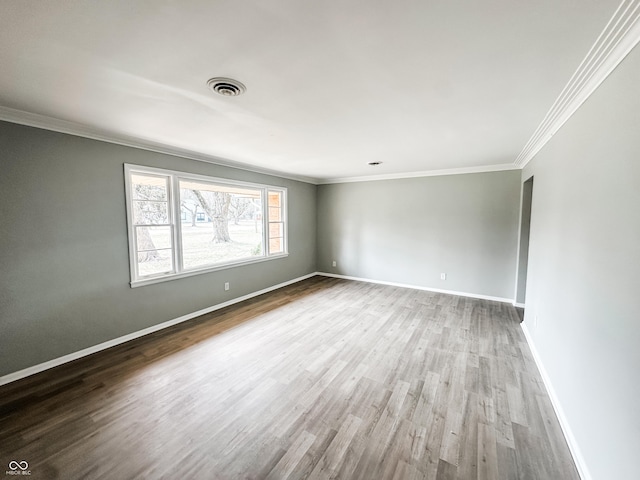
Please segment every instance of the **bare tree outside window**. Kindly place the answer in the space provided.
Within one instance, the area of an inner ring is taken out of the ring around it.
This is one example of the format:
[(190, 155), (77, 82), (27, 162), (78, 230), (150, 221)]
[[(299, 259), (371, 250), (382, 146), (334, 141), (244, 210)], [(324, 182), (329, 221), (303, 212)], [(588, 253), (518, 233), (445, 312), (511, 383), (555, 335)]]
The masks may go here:
[(188, 195), (189, 191), (185, 191), (185, 195), (182, 196), (180, 201), (181, 209), (188, 213), (190, 216), (191, 222), (191, 226), (194, 227), (196, 226), (197, 215), (199, 212), (199, 204), (194, 195)]
[[(262, 207), (262, 189), (256, 188), (225, 185), (186, 180), (180, 180), (180, 196), (181, 204), (192, 202), (206, 215), (206, 221), (188, 226), (183, 223), (181, 234), (184, 268), (202, 268), (203, 266), (260, 256), (264, 253), (261, 223), (258, 229), (254, 219)], [(203, 237), (203, 228), (210, 229), (208, 237)]]
[(287, 255), (286, 239), (285, 188), (231, 181), (155, 168), (125, 165), (127, 184), (127, 204), (131, 262), (132, 284), (155, 282), (162, 278), (180, 275), (188, 275), (272, 257)]
[(212, 242), (217, 243), (226, 243), (232, 241), (229, 232), (228, 224), (229, 216), (229, 208), (231, 201), (231, 195), (228, 193), (203, 191), (191, 189), (191, 191), (198, 201), (200, 206), (212, 220), (213, 232)]
[(133, 220), (137, 250), (137, 263), (140, 274), (151, 274), (173, 270), (172, 241), (168, 197), (168, 178), (160, 176), (132, 175), (132, 199)]
[(250, 198), (241, 197), (237, 196), (232, 196), (230, 204), (230, 215), (233, 220), (235, 225), (239, 225), (242, 218), (246, 216), (253, 211), (254, 207)]

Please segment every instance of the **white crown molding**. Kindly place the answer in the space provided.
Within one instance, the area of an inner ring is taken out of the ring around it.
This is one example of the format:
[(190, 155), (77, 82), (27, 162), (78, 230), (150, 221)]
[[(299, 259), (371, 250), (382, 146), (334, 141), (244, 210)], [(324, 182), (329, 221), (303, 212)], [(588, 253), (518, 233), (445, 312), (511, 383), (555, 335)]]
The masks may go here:
[(533, 158), (640, 41), (640, 0), (623, 0), (582, 62), (518, 156), (512, 164), (505, 164), (388, 174), (321, 179), (300, 175), (294, 175), (275, 170), (266, 169), (156, 142), (105, 131), (77, 123), (38, 114), (0, 106), (0, 120), (140, 149), (204, 162), (218, 165), (317, 185), (324, 184), (347, 183), (447, 175), (490, 172), (521, 169)]
[(23, 125), (100, 141), (154, 152), (209, 163), (221, 166), (308, 183), (317, 184), (318, 180), (311, 177), (293, 175), (274, 170), (260, 168), (241, 163), (228, 160), (205, 154), (121, 134), (115, 134), (77, 123), (42, 115), (10, 108), (0, 105), (0, 120)]
[(505, 164), (473, 167), (469, 167), (380, 175), (323, 179), (299, 175), (293, 175), (273, 170), (265, 169), (192, 151), (129, 136), (122, 134), (115, 134), (81, 124), (43, 115), (0, 106), (0, 121), (4, 121), (110, 143), (189, 159), (256, 173), (268, 175), (317, 185), (321, 184), (344, 183), (422, 177), (487, 172), (520, 169), (512, 164)]
[(623, 0), (618, 8), (582, 62), (516, 159), (514, 165), (523, 168), (542, 148), (620, 63), (640, 41), (640, 0)]
[(503, 164), (445, 169), (403, 173), (374, 175), (351, 177), (344, 177), (324, 179), (318, 180), (317, 184), (331, 184), (375, 181), (436, 176), (454, 175), (474, 173), (481, 173), (514, 170), (518, 170), (522, 168), (510, 163), (508, 164)]

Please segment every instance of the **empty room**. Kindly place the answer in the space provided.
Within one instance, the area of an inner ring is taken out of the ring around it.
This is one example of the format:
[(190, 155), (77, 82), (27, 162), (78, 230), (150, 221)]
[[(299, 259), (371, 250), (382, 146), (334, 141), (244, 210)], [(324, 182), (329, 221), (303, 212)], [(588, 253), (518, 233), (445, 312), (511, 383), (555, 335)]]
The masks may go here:
[(640, 448), (640, 49), (640, 0), (443, 1), (388, 0), (328, 2), (195, 0), (85, 1), (3, 0), (0, 4), (0, 467), (6, 478), (101, 479), (619, 480), (640, 478), (634, 458)]

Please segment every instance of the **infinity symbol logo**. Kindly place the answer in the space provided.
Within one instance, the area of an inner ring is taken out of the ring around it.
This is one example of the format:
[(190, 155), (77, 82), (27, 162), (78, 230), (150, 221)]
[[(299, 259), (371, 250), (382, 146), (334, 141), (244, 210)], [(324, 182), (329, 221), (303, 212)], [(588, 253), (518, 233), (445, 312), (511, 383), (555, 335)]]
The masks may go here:
[(23, 461), (19, 462), (14, 460), (14, 461), (9, 462), (8, 467), (11, 470), (27, 470), (29, 465), (27, 461)]

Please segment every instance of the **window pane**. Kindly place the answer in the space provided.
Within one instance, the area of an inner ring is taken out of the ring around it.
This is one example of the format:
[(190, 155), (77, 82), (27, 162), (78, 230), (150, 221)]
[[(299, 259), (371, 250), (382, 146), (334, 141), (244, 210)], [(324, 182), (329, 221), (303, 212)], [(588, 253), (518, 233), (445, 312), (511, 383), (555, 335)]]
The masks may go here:
[(281, 206), (281, 192), (273, 191), (269, 191), (268, 194), (268, 206), (271, 207), (275, 207), (280, 208)]
[(134, 224), (142, 225), (165, 224), (169, 223), (168, 207), (168, 203), (157, 201), (141, 201), (133, 200), (133, 218)]
[(284, 204), (284, 195), (282, 191), (269, 190), (268, 195), (269, 246), (269, 254), (284, 253)]
[(159, 249), (151, 251), (137, 253), (138, 271), (140, 277), (172, 272), (173, 270), (172, 249)]
[(269, 219), (267, 219), (271, 222), (273, 222), (282, 221), (281, 210), (280, 208), (275, 208), (269, 207)]
[(261, 214), (262, 210), (261, 190), (255, 188), (208, 183), (191, 180), (180, 180), (180, 203), (182, 211), (187, 213), (187, 221), (181, 224), (183, 263), (185, 269), (200, 268), (221, 263), (250, 258), (264, 255)]
[(283, 233), (284, 229), (282, 223), (270, 223), (269, 226), (269, 236), (270, 238), (275, 237), (284, 237)]
[(148, 227), (146, 226), (137, 226), (136, 229), (137, 251), (153, 251), (157, 249), (161, 249), (172, 248), (172, 238), (170, 226), (163, 226), (159, 227), (153, 226)]
[(167, 185), (168, 177), (136, 174), (132, 174), (131, 176), (133, 199), (140, 200), (158, 200), (167, 201)]
[(271, 254), (278, 253), (282, 253), (283, 251), (283, 243), (281, 238), (270, 238), (269, 241), (269, 253)]
[(283, 220), (282, 215), (282, 192), (274, 191), (268, 191), (268, 213), (270, 222), (277, 222)]

